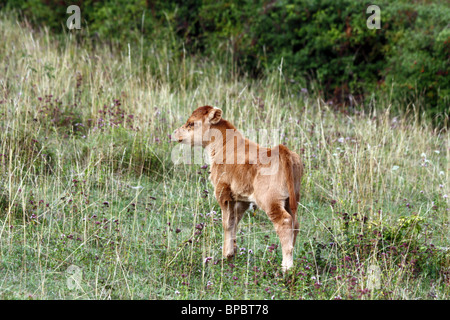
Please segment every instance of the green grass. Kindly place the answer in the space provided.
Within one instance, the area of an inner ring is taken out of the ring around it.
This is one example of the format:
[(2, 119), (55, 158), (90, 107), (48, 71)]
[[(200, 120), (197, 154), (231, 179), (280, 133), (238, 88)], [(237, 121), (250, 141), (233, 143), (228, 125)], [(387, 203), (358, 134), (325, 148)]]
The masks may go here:
[[(377, 97), (375, 111), (346, 114), (333, 111), (317, 96), (285, 83), (281, 68), (255, 80), (235, 73), (232, 63), (218, 64), (213, 60), (188, 55), (179, 60), (168, 43), (155, 42), (150, 53), (143, 51), (142, 46), (132, 45), (123, 52), (97, 42), (95, 49), (89, 42), (78, 44), (69, 34), (62, 39), (27, 27), (2, 14), (0, 20), (0, 138), (0, 299), (446, 299), (450, 298), (449, 222), (449, 134), (417, 121), (417, 114), (390, 115), (390, 97)], [(301, 228), (295, 250), (294, 270), (283, 276), (281, 272), (281, 249), (273, 227), (265, 213), (257, 209), (247, 213), (240, 224), (237, 241), (240, 250), (234, 260), (226, 261), (221, 258), (222, 234), (221, 214), (205, 169), (198, 165), (174, 165), (170, 157), (174, 146), (168, 136), (184, 122), (193, 109), (206, 104), (222, 107), (225, 117), (242, 130), (263, 128), (280, 130), (280, 140), (303, 157), (305, 168), (299, 212)], [(381, 286), (370, 288), (368, 270), (374, 266), (379, 267)], [(81, 269), (79, 286), (71, 287), (71, 265)]]

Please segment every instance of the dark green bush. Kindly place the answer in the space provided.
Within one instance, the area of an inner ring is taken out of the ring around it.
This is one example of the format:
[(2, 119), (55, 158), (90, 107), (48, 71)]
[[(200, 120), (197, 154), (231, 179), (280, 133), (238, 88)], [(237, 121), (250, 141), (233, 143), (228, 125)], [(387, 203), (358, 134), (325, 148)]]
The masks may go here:
[(386, 87), (394, 86), (395, 97), (404, 97), (406, 102), (413, 101), (419, 102), (428, 115), (433, 116), (443, 112), (449, 113), (450, 97), (450, 29), (448, 23), (450, 19), (450, 7), (436, 4), (419, 6), (411, 4), (399, 5), (394, 3), (386, 13), (386, 22), (392, 24), (387, 28), (386, 35), (389, 44), (386, 60), (387, 64), (383, 71)]
[[(135, 0), (83, 1), (29, 0), (9, 1), (4, 6), (10, 9), (18, 9), (36, 25), (47, 25), (54, 31), (62, 31), (69, 16), (66, 12), (67, 5), (77, 4), (81, 7), (83, 33), (91, 38), (114, 42), (120, 46), (135, 45), (138, 40), (144, 40), (143, 45), (163, 39), (173, 44), (175, 56), (183, 57), (184, 50), (231, 61), (242, 71), (255, 76), (282, 65), (283, 74), (296, 89), (307, 88), (317, 90), (328, 100), (339, 106), (346, 106), (367, 101), (374, 94), (388, 94), (394, 109), (402, 112), (412, 103), (429, 117), (448, 114), (450, 79), (449, 75), (450, 67), (450, 5), (445, 1), (391, 1), (327, 0), (252, 1), (246, 0), (230, 1), (222, 0), (212, 1), (190, 0), (181, 2), (157, 0), (153, 1)], [(381, 12), (381, 30), (367, 28), (366, 22), (370, 15), (365, 12), (370, 4), (379, 5)]]

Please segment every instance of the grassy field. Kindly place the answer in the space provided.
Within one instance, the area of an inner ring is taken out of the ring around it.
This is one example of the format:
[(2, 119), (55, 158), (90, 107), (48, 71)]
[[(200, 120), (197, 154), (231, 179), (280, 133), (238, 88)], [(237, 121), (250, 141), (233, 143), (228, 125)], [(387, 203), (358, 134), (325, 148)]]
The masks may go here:
[[(283, 81), (283, 66), (257, 80), (237, 75), (228, 47), (220, 48), (223, 63), (186, 54), (181, 56), (171, 50), (170, 42), (155, 42), (148, 53), (142, 43), (132, 43), (120, 49), (98, 42), (76, 42), (74, 36), (55, 37), (44, 30), (38, 32), (3, 15), (0, 19), (0, 268), (0, 299), (450, 299), (450, 274), (449, 133), (419, 122), (412, 105), (410, 114), (392, 115), (390, 97), (373, 97), (374, 110), (369, 113), (358, 107), (351, 113), (336, 112), (315, 95)], [(238, 254), (231, 262), (221, 258), (222, 234), (221, 212), (208, 179), (208, 168), (201, 165), (174, 164), (170, 157), (175, 145), (169, 138), (195, 108), (206, 104), (223, 108), (224, 117), (244, 131), (262, 128), (279, 131), (277, 139), (302, 156), (305, 168), (299, 212), (301, 228), (295, 249), (294, 269), (284, 276), (281, 272), (281, 249), (274, 228), (263, 211), (250, 210), (241, 221), (238, 236)]]

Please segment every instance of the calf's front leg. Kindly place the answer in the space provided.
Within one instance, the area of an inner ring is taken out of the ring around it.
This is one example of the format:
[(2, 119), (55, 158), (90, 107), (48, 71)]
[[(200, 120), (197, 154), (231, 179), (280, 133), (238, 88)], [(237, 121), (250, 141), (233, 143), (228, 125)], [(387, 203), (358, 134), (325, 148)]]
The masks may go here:
[(235, 233), (236, 217), (234, 213), (234, 207), (235, 203), (232, 197), (230, 185), (221, 183), (215, 187), (215, 196), (221, 208), (222, 214), (222, 222), (224, 235), (223, 252), (223, 256), (227, 258), (233, 257), (235, 252), (234, 246), (235, 240)]
[(224, 257), (229, 258), (233, 257), (237, 250), (236, 238), (237, 228), (239, 223), (250, 204), (248, 203), (237, 201), (229, 201), (222, 207), (222, 221), (224, 232), (224, 240), (223, 253)]
[(234, 201), (231, 192), (230, 185), (222, 184), (218, 186), (217, 185), (215, 195), (221, 207), (222, 213), (222, 222), (224, 234), (223, 257), (230, 258), (234, 256), (237, 248), (236, 242), (236, 238), (237, 226), (243, 215), (248, 208), (250, 204), (245, 202), (238, 201)]

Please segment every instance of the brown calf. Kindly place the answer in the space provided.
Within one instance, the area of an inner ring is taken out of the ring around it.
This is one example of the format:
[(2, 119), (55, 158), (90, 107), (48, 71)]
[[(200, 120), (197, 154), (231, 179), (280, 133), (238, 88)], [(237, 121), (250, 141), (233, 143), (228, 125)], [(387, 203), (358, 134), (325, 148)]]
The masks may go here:
[(234, 256), (236, 249), (236, 232), (237, 226), (244, 213), (249, 207), (252, 202), (266, 212), (273, 224), (281, 242), (283, 258), (282, 265), (283, 272), (293, 266), (293, 249), (299, 229), (299, 225), (296, 214), (300, 193), (300, 185), (303, 172), (303, 165), (299, 156), (282, 145), (272, 148), (264, 148), (246, 138), (229, 122), (222, 118), (222, 110), (209, 106), (204, 106), (196, 109), (183, 126), (174, 132), (173, 139), (179, 142), (191, 145), (204, 147), (208, 153), (211, 165), (211, 172), (210, 179), (214, 186), (216, 198), (222, 210), (222, 220), (224, 231), (223, 255), (228, 258)]

